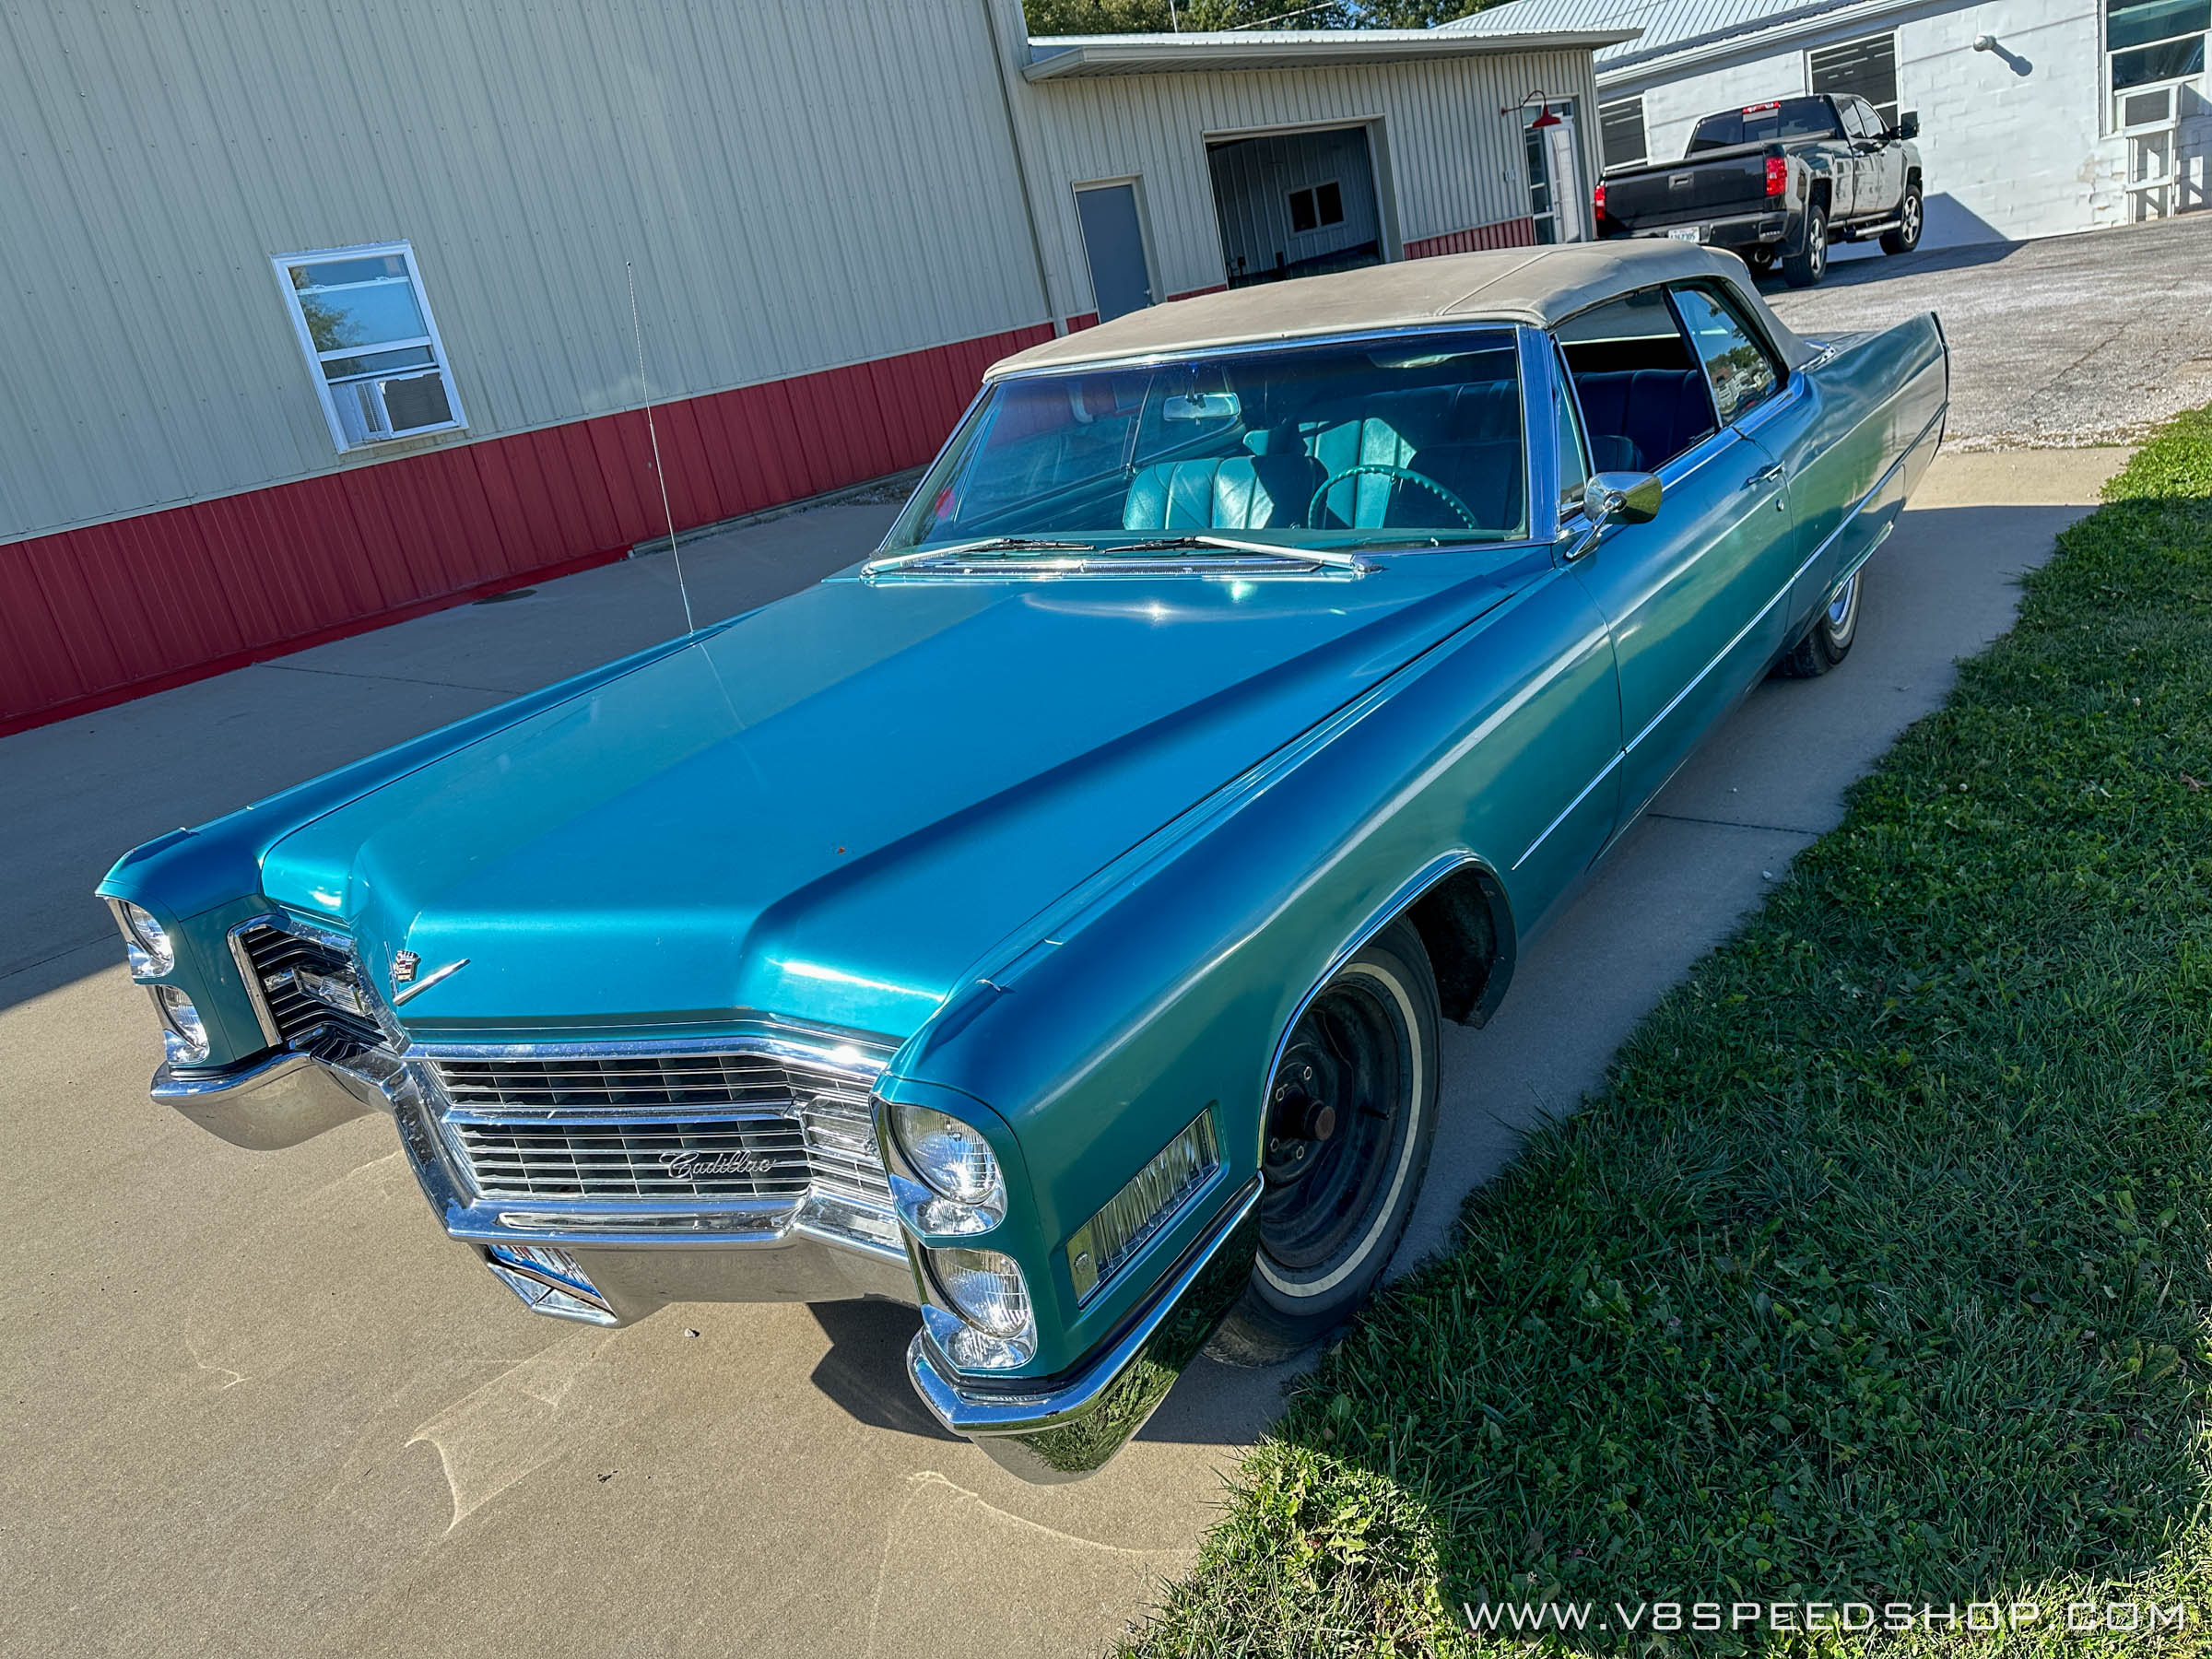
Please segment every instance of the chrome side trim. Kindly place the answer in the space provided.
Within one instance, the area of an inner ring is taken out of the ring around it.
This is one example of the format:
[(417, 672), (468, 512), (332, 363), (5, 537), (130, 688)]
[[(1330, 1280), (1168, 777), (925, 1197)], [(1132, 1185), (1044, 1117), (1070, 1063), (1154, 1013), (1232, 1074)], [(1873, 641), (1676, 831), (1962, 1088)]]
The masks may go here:
[(1616, 753), (1594, 777), (1545, 829), (1512, 865), (1509, 872), (1518, 870), (1541, 846), (1547, 839), (1567, 820), (1594, 789), (1612, 774), (1625, 757), (1625, 750)]
[(1249, 1282), (1259, 1242), (1258, 1206), (1264, 1184), (1257, 1175), (1235, 1194), (1135, 1319), (1079, 1369), (1059, 1379), (988, 1382), (953, 1373), (924, 1333), (917, 1333), (907, 1353), (910, 1378), (924, 1404), (947, 1430), (971, 1440), (1009, 1472), (1034, 1484), (1057, 1484), (1082, 1478), (1100, 1468), (1137, 1432), (1212, 1335)]

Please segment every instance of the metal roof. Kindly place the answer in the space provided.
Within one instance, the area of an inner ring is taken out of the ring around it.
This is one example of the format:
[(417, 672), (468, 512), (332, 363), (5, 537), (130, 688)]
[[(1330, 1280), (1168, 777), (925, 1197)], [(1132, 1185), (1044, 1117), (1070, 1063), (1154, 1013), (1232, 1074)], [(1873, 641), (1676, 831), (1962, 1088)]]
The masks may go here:
[(1610, 47), (1634, 39), (1635, 29), (1603, 25), (1556, 28), (1490, 29), (1461, 34), (1434, 29), (1263, 30), (1032, 37), (1024, 75), (1033, 82), (1066, 77), (1223, 70), (1264, 70), (1431, 61), (1441, 57)]
[(1854, 6), (1836, 0), (1510, 0), (1505, 4), (1438, 26), (1433, 34), (1461, 36), (1512, 35), (1526, 31), (1591, 29), (1636, 30), (1640, 37), (1599, 49), (1593, 59), (1600, 76), (1632, 64), (1687, 52), (1783, 24), (1858, 12), (1892, 9), (1886, 4)]

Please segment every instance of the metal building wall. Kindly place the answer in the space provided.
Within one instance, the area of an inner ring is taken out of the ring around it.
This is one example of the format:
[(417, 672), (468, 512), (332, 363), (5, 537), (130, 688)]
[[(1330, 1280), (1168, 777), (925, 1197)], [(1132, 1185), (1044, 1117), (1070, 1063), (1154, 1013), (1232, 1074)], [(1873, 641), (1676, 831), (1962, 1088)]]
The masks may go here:
[[(606, 414), (641, 402), (622, 267), (635, 261), (653, 397), (680, 398), (1002, 333), (1045, 318), (987, 25), (974, 0), (852, 0), (835, 5), (730, 5), (719, 0), (473, 0), (470, 6), (268, 0), (251, 6), (91, 6), (81, 0), (21, 0), (0, 10), (0, 542)], [(272, 253), (411, 239), (470, 421), (468, 433), (335, 454), (268, 261)]]
[[(1246, 259), (1246, 273), (1259, 278), (1273, 267), (1278, 253), (1288, 265), (1337, 253), (1380, 240), (1380, 218), (1367, 128), (1360, 126), (1237, 141), (1209, 150), (1209, 173), (1215, 192), (1225, 255), (1234, 282), (1238, 256)], [(1337, 184), (1341, 196), (1342, 220), (1300, 232), (1293, 228), (1288, 194), (1328, 181)]]
[(1083, 182), (1136, 176), (1160, 293), (1174, 296), (1207, 290), (1226, 282), (1205, 139), (1302, 126), (1376, 121), (1386, 253), (1394, 236), (1408, 253), (1498, 244), (1475, 234), (1526, 220), (1528, 202), (1518, 124), (1499, 112), (1535, 89), (1576, 100), (1585, 173), (1596, 178), (1596, 101), (1588, 53), (1559, 52), (1282, 71), (1201, 71), (1076, 77), (1015, 83), (1059, 314), (1079, 320), (1092, 306), (1072, 186)]

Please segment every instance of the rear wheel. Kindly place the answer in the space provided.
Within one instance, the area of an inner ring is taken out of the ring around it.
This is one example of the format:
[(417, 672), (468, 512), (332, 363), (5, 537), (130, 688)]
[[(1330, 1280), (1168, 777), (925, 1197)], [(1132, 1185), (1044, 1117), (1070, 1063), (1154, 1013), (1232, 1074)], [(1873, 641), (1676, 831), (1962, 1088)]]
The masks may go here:
[(1781, 262), (1785, 283), (1794, 288), (1806, 288), (1818, 284), (1825, 275), (1829, 255), (1827, 210), (1825, 205), (1817, 202), (1807, 206), (1803, 229), (1802, 248), (1796, 253), (1784, 254)]
[(1855, 638), (1863, 582), (1863, 571), (1848, 579), (1794, 648), (1778, 662), (1776, 671), (1786, 677), (1814, 677), (1839, 665), (1848, 653)]
[(1344, 1324), (1371, 1295), (1406, 1227), (1425, 1173), (1435, 1130), (1440, 1016), (1433, 975), (1418, 933), (1400, 920), (1362, 948), (1313, 999), (1294, 1028), (1268, 1088), (1260, 1220), (1261, 1245), (1251, 1281), (1208, 1348), (1217, 1358), (1238, 1365), (1271, 1364), (1288, 1359)]
[(1900, 205), (1897, 228), (1881, 234), (1880, 244), (1885, 253), (1894, 255), (1910, 253), (1917, 247), (1924, 228), (1924, 209), (1921, 186), (1916, 181), (1907, 184)]

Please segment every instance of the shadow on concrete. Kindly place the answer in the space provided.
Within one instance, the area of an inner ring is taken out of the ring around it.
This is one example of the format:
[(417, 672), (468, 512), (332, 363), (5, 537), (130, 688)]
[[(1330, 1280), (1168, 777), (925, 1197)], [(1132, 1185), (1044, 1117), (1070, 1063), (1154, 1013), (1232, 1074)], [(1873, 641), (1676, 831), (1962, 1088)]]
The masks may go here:
[(871, 1300), (812, 1304), (809, 1311), (832, 1345), (810, 1374), (813, 1384), (853, 1418), (872, 1427), (927, 1439), (958, 1441), (925, 1408), (906, 1376), (905, 1354), (922, 1322), (915, 1309), (886, 1301)]
[[(1840, 246), (1819, 288), (1830, 288), (1862, 286), (1900, 276), (1972, 268), (2000, 263), (2030, 244), (2018, 241), (1994, 241), (1951, 247), (1932, 248), (1924, 244), (1913, 253), (1893, 256), (1883, 253), (1876, 243), (1849, 244), (1853, 257), (1841, 257), (1845, 250)], [(1777, 272), (1759, 278), (1758, 287), (1765, 293), (1792, 291)]]

